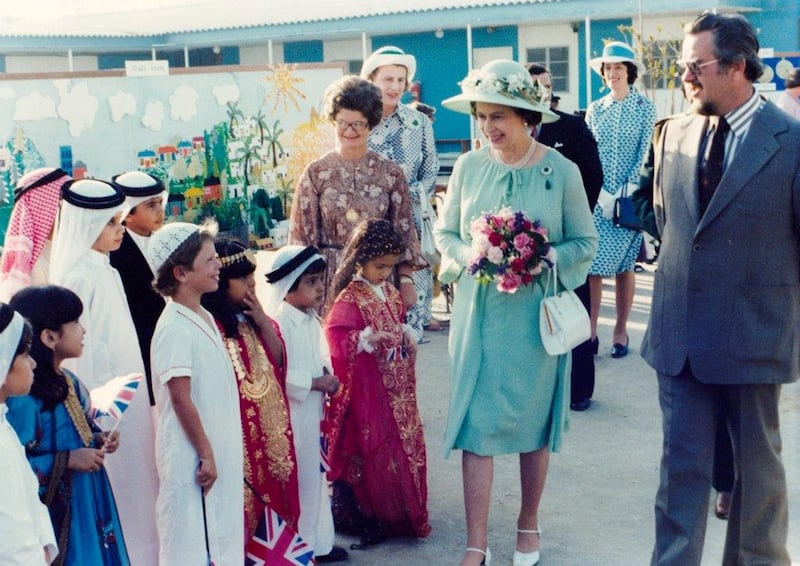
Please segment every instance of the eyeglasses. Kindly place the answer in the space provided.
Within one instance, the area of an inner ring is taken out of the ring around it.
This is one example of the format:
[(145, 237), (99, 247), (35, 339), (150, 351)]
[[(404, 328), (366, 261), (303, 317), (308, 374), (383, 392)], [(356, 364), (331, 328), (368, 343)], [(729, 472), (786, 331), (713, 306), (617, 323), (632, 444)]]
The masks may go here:
[(337, 128), (341, 132), (345, 132), (348, 128), (352, 128), (355, 132), (359, 133), (365, 131), (369, 126), (368, 122), (360, 121), (349, 122), (342, 120), (335, 120), (334, 122)]
[(704, 62), (700, 62), (699, 60), (689, 61), (678, 60), (676, 63), (677, 71), (678, 75), (683, 75), (687, 70), (696, 76), (701, 76), (703, 67), (719, 62), (719, 58)]

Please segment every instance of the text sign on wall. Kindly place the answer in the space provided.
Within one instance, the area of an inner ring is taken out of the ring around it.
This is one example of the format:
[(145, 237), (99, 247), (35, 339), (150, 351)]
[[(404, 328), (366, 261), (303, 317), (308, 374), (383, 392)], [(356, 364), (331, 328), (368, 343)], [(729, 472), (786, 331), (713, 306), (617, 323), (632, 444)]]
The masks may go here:
[(125, 66), (126, 76), (131, 77), (157, 76), (169, 75), (169, 65), (167, 60), (136, 60), (134, 61), (125, 61)]

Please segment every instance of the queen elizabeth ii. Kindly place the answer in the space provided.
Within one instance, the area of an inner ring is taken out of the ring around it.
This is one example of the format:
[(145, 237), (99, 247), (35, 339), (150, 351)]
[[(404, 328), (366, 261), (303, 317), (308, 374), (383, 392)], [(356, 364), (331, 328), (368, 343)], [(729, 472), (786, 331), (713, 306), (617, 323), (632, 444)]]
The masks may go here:
[(545, 273), (510, 293), (469, 274), (467, 268), (475, 257), (470, 229), (475, 218), (507, 208), (520, 212), (531, 221), (539, 221), (549, 240), (546, 262), (558, 264), (558, 287), (572, 289), (583, 283), (598, 243), (578, 167), (552, 149), (538, 143), (529, 135), (538, 123), (558, 120), (557, 116), (540, 103), (537, 89), (524, 66), (510, 60), (494, 60), (475, 70), (460, 83), (462, 93), (441, 102), (445, 108), (473, 116), (486, 142), (482, 148), (462, 155), (455, 163), (442, 211), (434, 231), (437, 246), (443, 254), (441, 280), (456, 283), (450, 337), (451, 391), (445, 442), (447, 455), (453, 449), (461, 449), (467, 526), (467, 545), (461, 565), (488, 564), (491, 559), (487, 538), (488, 517), (494, 455), (519, 453), (521, 482), (520, 509), (516, 524), (516, 547), (513, 557), (513, 566), (532, 566), (540, 560), (539, 504), (545, 482), (550, 452), (559, 451), (569, 407), (570, 355), (550, 356), (545, 352), (539, 332), (539, 305), (544, 293)]

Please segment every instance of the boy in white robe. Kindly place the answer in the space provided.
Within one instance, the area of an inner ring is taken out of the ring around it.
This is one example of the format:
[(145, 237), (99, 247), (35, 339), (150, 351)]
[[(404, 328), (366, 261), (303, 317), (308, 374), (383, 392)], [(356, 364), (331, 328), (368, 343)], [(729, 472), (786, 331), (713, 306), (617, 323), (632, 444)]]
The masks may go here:
[[(80, 322), (85, 330), (83, 354), (64, 363), (90, 390), (103, 385), (115, 377), (132, 373), (144, 374), (144, 366), (138, 346), (137, 336), (120, 276), (110, 263), (109, 254), (121, 245), (124, 232), (123, 220), (129, 209), (122, 190), (110, 183), (92, 179), (65, 182), (62, 192), (62, 200), (53, 243), (50, 271), (51, 283), (69, 288), (79, 296), (84, 306)], [(123, 440), (118, 451), (106, 460), (105, 466), (112, 486), (131, 562), (134, 566), (150, 566), (157, 564), (158, 550), (155, 509), (158, 486), (154, 447), (155, 429), (153, 413), (146, 394), (136, 394), (119, 425), (119, 432)]]
[(151, 237), (149, 253), (157, 273), (155, 289), (168, 300), (156, 327), (151, 347), (153, 379), (162, 387), (158, 399), (159, 416), (156, 440), (156, 454), (160, 483), (157, 507), (157, 521), (160, 540), (159, 565), (164, 566), (204, 565), (212, 562), (219, 566), (244, 564), (244, 474), (239, 395), (236, 377), (222, 338), (211, 314), (200, 305), (201, 295), (218, 289), (220, 264), (214, 246), (216, 226), (204, 227), (177, 222), (164, 226)]
[(264, 307), (279, 324), (286, 345), (287, 355), (286, 390), (290, 405), (290, 415), (298, 467), (298, 486), (300, 502), (299, 534), (314, 550), (317, 563), (339, 562), (347, 559), (348, 553), (342, 548), (334, 546), (335, 533), (327, 481), (320, 468), (320, 429), (326, 393), (335, 393), (340, 383), (331, 372), (330, 354), (321, 327), (317, 311), (323, 296), (324, 260), (314, 247), (288, 245), (273, 253), (266, 277), (269, 284)]
[(21, 316), (4, 303), (0, 308), (0, 566), (32, 566), (49, 564), (59, 555), (51, 521), (47, 508), (40, 500), (38, 495), (39, 483), (30, 466), (16, 433), (6, 419), (7, 409), (5, 402), (9, 397), (26, 395), (32, 386), (35, 363), (29, 356), (32, 333), (28, 327), (26, 340), (26, 324)]

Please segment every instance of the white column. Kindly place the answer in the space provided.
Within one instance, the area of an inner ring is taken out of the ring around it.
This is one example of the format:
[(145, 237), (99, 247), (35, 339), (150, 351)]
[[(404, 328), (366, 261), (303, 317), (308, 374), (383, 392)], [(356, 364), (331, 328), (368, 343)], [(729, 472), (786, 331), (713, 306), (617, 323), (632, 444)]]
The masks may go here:
[(588, 109), (589, 105), (592, 100), (591, 92), (592, 76), (592, 70), (589, 64), (591, 57), (591, 30), (590, 26), (591, 22), (590, 17), (587, 15), (585, 19), (585, 57), (586, 61), (585, 70), (586, 92), (586, 99), (584, 108)]

